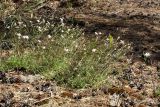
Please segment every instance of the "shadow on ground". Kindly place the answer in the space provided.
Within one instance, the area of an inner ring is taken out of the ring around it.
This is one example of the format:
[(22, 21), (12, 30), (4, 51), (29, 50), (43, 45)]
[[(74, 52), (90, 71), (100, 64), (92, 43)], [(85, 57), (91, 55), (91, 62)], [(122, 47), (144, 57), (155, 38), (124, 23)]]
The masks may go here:
[[(38, 10), (39, 14), (43, 16), (55, 17), (57, 18), (64, 17), (67, 24), (70, 25), (78, 26), (84, 29), (84, 30), (87, 35), (92, 35), (96, 33), (94, 32), (102, 32), (104, 36), (111, 34), (115, 37), (121, 36), (121, 40), (122, 39), (130, 42), (133, 43), (133, 48), (134, 46), (133, 52), (136, 56), (140, 56), (145, 52), (150, 52), (153, 54), (152, 57), (153, 60), (160, 60), (160, 6), (160, 2), (157, 0), (147, 0), (142, 2), (138, 1), (126, 0), (121, 1), (117, 0), (113, 0), (111, 1), (107, 0), (105, 1), (103, 0), (99, 2), (95, 2), (94, 0), (88, 1), (82, 0), (78, 0), (77, 3), (79, 2), (81, 3), (79, 6), (70, 8), (66, 8), (66, 6), (63, 7), (62, 5), (54, 7), (50, 5), (43, 7)], [(54, 4), (54, 2), (51, 3)]]

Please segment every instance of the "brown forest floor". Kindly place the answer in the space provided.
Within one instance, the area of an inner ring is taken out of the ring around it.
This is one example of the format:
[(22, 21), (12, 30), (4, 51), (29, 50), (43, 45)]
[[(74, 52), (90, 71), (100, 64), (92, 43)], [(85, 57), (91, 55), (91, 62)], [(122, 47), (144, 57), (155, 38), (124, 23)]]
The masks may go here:
[[(54, 22), (55, 20), (61, 17), (65, 17), (65, 23), (69, 25), (72, 23), (73, 25), (78, 26), (84, 29), (86, 35), (91, 35), (97, 32), (101, 32), (106, 35), (111, 34), (117, 37), (119, 36), (123, 39), (127, 41), (132, 42), (134, 48), (132, 52), (131, 52), (134, 56), (130, 65), (123, 73), (123, 74), (118, 77), (114, 75), (109, 77), (111, 81), (108, 81), (114, 86), (112, 87), (103, 86), (98, 89), (85, 89), (77, 90), (61, 88), (54, 83), (50, 81), (45, 79), (41, 76), (37, 75), (27, 74), (23, 68), (14, 70), (0, 75), (0, 107), (6, 106), (7, 107), (11, 106), (16, 107), (28, 107), (29, 105), (33, 106), (52, 107), (106, 107), (110, 106), (129, 107), (156, 107), (160, 106), (160, 97), (155, 95), (155, 92), (160, 85), (159, 66), (158, 64), (160, 60), (160, 0), (147, 0), (143, 1), (137, 0), (89, 0), (85, 2), (82, 0), (78, 0), (72, 4), (72, 8), (67, 8), (66, 4), (59, 1), (51, 0), (37, 10), (37, 15), (50, 18), (54, 18)], [(142, 61), (141, 58), (143, 52), (152, 52), (151, 59), (153, 63), (149, 65)]]

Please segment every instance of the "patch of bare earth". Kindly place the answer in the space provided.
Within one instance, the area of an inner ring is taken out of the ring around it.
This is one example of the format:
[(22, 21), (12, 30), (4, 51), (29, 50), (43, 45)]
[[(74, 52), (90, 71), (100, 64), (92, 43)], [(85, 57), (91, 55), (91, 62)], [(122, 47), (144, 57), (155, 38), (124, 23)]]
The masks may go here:
[(105, 85), (97, 89), (82, 89), (78, 90), (68, 89), (57, 86), (55, 82), (44, 79), (44, 77), (40, 75), (35, 75), (27, 73), (24, 68), (18, 68), (12, 71), (4, 72), (0, 72), (0, 103), (1, 107), (11, 106), (12, 107), (35, 106), (39, 106), (46, 107), (44, 106), (59, 107), (83, 107), (116, 106), (127, 107), (131, 106), (136, 107), (143, 107), (147, 106), (154, 107), (158, 107), (160, 98), (154, 94), (158, 87), (160, 82), (156, 67), (149, 66), (141, 62), (136, 62), (129, 66), (127, 70), (126, 68), (121, 75), (110, 75), (107, 79), (110, 86)]

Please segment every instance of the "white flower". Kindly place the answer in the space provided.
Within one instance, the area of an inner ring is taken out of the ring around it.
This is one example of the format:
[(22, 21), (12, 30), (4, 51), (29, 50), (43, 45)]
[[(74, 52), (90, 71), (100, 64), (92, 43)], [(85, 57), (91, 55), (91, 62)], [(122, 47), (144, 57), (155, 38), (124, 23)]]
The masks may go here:
[(76, 43), (75, 47), (77, 48), (78, 46)]
[(120, 44), (124, 45), (125, 42), (122, 40), (120, 40)]
[(54, 3), (52, 2), (49, 4), (54, 5)]
[(131, 63), (132, 60), (131, 59), (127, 59), (127, 62), (130, 63)]
[(72, 29), (68, 29), (68, 32), (72, 31), (70, 30)]
[(42, 49), (46, 49), (45, 45), (44, 47), (43, 45)]
[(61, 35), (62, 38), (64, 38), (64, 35)]
[(96, 49), (92, 49), (92, 52), (96, 52)]
[(22, 22), (18, 22), (19, 25), (22, 25), (24, 23)]
[(41, 43), (41, 40), (38, 40), (38, 43)]
[(69, 49), (65, 48), (64, 49), (65, 52), (69, 52)]
[(38, 24), (40, 21), (41, 20), (37, 20)]
[(77, 70), (79, 68), (75, 67), (74, 70)]
[(61, 25), (64, 26), (64, 18), (60, 18)]
[(23, 39), (27, 39), (28, 41), (29, 37), (30, 36), (25, 35), (27, 36), (22, 36)]
[(8, 30), (10, 27), (11, 26), (7, 26)]
[(27, 27), (25, 26), (27, 25), (23, 24), (24, 27)]
[(48, 35), (49, 40), (52, 36), (50, 35)]
[(15, 34), (19, 37), (23, 36), (20, 34), (22, 33), (20, 33)]
[(15, 34), (18, 36), (18, 39), (21, 39), (21, 35), (22, 37), (21, 33), (20, 33)]
[(121, 39), (120, 38), (120, 36), (118, 36), (117, 40)]
[(126, 47), (129, 49), (131, 49), (131, 46), (129, 45)]
[(95, 31), (95, 35), (98, 35), (97, 31), (96, 33)]
[(63, 23), (64, 19), (65, 18), (60, 18), (60, 22)]
[(56, 25), (52, 24), (50, 25), (53, 27)]
[(152, 55), (148, 52), (147, 52), (145, 53), (144, 54), (145, 57), (150, 57)]
[(38, 31), (42, 31), (42, 29), (39, 25), (38, 27)]
[(97, 33), (100, 35), (102, 35), (102, 32)]

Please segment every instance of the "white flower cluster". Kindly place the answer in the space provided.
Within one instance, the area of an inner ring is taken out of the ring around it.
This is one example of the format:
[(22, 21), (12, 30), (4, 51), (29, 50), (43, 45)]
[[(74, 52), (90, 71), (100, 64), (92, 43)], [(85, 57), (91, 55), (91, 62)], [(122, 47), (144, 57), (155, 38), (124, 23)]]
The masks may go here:
[(102, 32), (95, 32), (95, 35), (102, 35)]
[(151, 56), (151, 53), (147, 52), (143, 54), (145, 55), (144, 56), (147, 58)]
[(20, 33), (15, 34), (18, 36), (18, 39), (22, 39), (20, 38), (28, 40), (29, 38), (29, 36), (27, 35), (22, 36), (22, 34)]
[(120, 40), (120, 44), (124, 45), (126, 43), (122, 40)]
[(69, 49), (68, 48), (64, 48), (65, 53), (66, 52), (69, 52)]
[(27, 39), (28, 41), (29, 37), (29, 36), (26, 35), (21, 37), (24, 39)]
[(92, 52), (96, 52), (96, 49), (92, 49)]
[(47, 35), (49, 39), (53, 37), (51, 35)]

